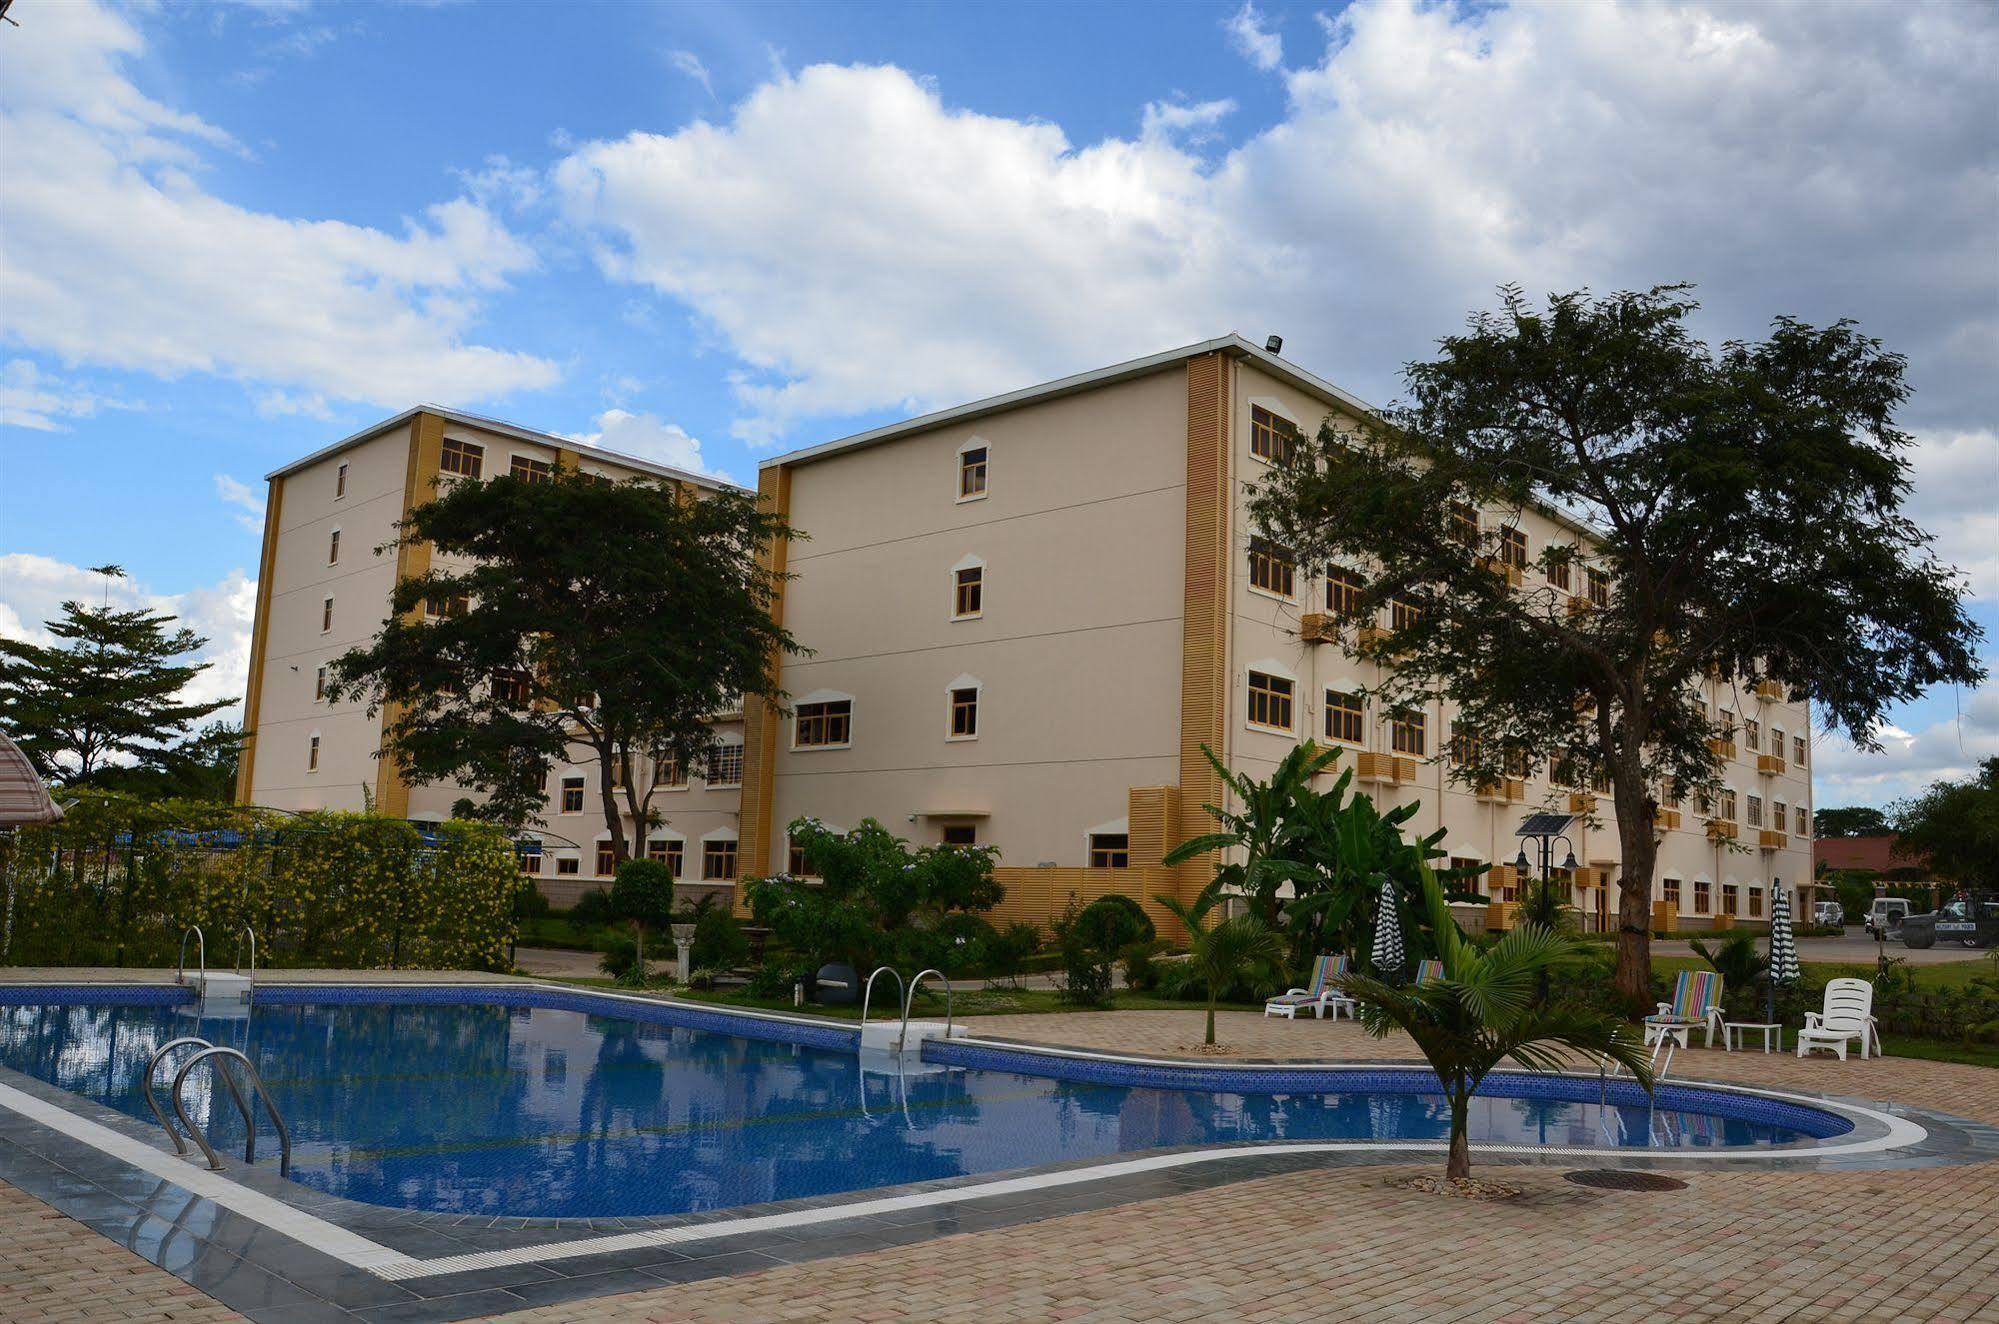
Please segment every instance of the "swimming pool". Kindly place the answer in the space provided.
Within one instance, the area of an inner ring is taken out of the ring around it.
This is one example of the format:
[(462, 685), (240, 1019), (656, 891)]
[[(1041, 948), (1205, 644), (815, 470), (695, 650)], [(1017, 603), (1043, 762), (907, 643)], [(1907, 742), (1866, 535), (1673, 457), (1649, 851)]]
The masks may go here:
[[(401, 1208), (498, 1216), (630, 1217), (711, 1210), (1178, 1147), (1302, 1141), (1443, 1140), (1449, 1118), (1433, 1079), (1411, 1067), (1332, 1071), (1186, 1067), (1040, 1055), (984, 1043), (932, 1043), (908, 1071), (868, 1069), (848, 1028), (537, 988), (265, 988), (248, 1019), (198, 1021), (179, 989), (16, 989), (0, 1011), (0, 1064), (149, 1122), (138, 1080), (155, 1046), (188, 1033), (242, 1049), (254, 1060), (294, 1132), (294, 1180), (344, 1198)], [(1473, 1141), (1597, 1148), (1784, 1146), (1845, 1133), (1851, 1123), (1830, 1111), (1757, 1095), (1671, 1087), (1649, 1102), (1628, 1083), (1601, 1108), (1595, 1079), (1494, 1076), (1471, 1114)], [(241, 1154), (240, 1121), (193, 1082), (191, 1111)]]

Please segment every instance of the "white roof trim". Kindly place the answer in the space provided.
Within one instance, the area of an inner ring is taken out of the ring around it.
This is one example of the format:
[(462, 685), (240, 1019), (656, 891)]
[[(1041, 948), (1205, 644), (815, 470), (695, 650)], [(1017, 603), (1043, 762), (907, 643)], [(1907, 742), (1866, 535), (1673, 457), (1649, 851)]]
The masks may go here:
[(821, 688), (799, 697), (794, 702), (794, 706), (801, 704), (846, 701), (852, 702), (855, 696), (849, 693), (825, 688)]
[(1125, 816), (1096, 825), (1086, 829), (1086, 836), (1092, 836), (1102, 834), (1129, 834), (1129, 817)]
[(701, 841), (705, 843), (711, 841), (736, 841), (738, 837), (737, 829), (733, 827), (720, 827), (703, 834)]
[(953, 574), (959, 571), (974, 568), (984, 568), (987, 564), (984, 559), (975, 554), (967, 554), (949, 568)]

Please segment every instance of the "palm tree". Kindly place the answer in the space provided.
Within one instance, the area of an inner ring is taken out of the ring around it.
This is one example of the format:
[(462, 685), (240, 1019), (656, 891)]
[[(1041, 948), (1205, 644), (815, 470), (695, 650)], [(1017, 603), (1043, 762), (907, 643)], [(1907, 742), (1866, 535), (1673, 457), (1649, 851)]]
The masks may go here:
[(1364, 1031), (1379, 1039), (1398, 1027), (1414, 1038), (1441, 1082), (1452, 1113), (1446, 1177), (1469, 1178), (1468, 1111), (1470, 1099), (1489, 1072), (1507, 1059), (1533, 1072), (1553, 1072), (1567, 1064), (1571, 1053), (1606, 1059), (1630, 1070), (1649, 1093), (1653, 1083), (1646, 1050), (1628, 1025), (1612, 1016), (1566, 1005), (1542, 1006), (1533, 997), (1540, 972), (1578, 949), (1575, 937), (1537, 925), (1517, 926), (1484, 952), (1473, 946), (1452, 921), (1442, 887), (1426, 864), (1418, 872), (1445, 977), (1418, 987), (1396, 987), (1366, 975), (1350, 974), (1337, 982), (1357, 1001)]
[(1215, 1016), (1220, 990), (1246, 974), (1276, 970), (1284, 961), (1287, 946), (1277, 932), (1252, 913), (1244, 913), (1203, 928), (1205, 915), (1223, 900), (1223, 892), (1213, 883), (1191, 904), (1167, 896), (1153, 898), (1172, 912), (1190, 931), (1190, 951), (1187, 960), (1202, 975), (1207, 991), (1205, 1044), (1216, 1044)]

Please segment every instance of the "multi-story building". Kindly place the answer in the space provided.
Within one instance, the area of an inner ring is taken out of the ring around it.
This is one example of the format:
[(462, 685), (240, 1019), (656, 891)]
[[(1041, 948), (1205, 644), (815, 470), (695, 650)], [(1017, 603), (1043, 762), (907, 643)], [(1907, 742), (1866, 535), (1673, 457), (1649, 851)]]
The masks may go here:
[[(1110, 892), (1191, 897), (1207, 868), (1158, 862), (1172, 842), (1203, 829), (1224, 788), (1202, 748), (1212, 748), (1231, 767), (1264, 774), (1300, 739), (1345, 749), (1357, 786), (1383, 803), (1419, 803), (1412, 828), (1442, 830), (1453, 861), (1493, 866), (1488, 889), (1505, 899), (1516, 885), (1517, 824), (1529, 808), (1574, 809), (1577, 901), (1593, 918), (1613, 893), (1620, 854), (1607, 796), (1550, 781), (1547, 765), (1479, 792), (1451, 778), (1453, 742), (1479, 738), (1457, 729), (1446, 704), (1386, 713), (1368, 697), (1381, 678), (1346, 649), (1355, 626), (1338, 624), (1348, 580), (1305, 574), (1256, 533), (1247, 514), (1248, 491), (1290, 438), (1330, 420), (1353, 426), (1367, 407), (1332, 385), (1233, 335), (837, 439), (765, 463), (759, 493), (809, 538), (770, 549), (790, 576), (777, 606), (782, 622), (813, 652), (781, 663), (790, 712), (752, 700), (741, 718), (740, 811), (733, 788), (690, 790), (686, 808), (664, 806), (687, 876), (795, 871), (785, 826), (802, 815), (845, 828), (875, 817), (916, 842), (967, 842), (998, 847), (1007, 897), (996, 917), (1048, 921), (1070, 903)], [(1666, 800), (1655, 898), (1691, 928), (1767, 915), (1768, 887), (1810, 879), (1810, 714), (1777, 693), (1740, 691), (1724, 681), (1704, 686), (1704, 701), (1738, 727), (1725, 764), (1727, 789), (1707, 810)], [(269, 654), (317, 655), (299, 604), (260, 598), (250, 721), (265, 752), (244, 773), (244, 794), (260, 803), (299, 804), (312, 730), (335, 731), (266, 661), (266, 619), (286, 622)], [(309, 619), (320, 571), (308, 554), (323, 544), (328, 467), (346, 448), (400, 434), (409, 456), (421, 451), (407, 415), (275, 474), (263, 594), (302, 602)], [(1589, 564), (1588, 530), (1541, 512), (1513, 521), (1500, 573), (1544, 577), (1536, 557), (1550, 539), (1579, 548), (1566, 582), (1545, 585), (1586, 610), (1612, 588)], [(364, 768), (391, 812), (441, 815), (455, 793), (423, 787), (398, 800), (378, 762), (379, 725), (342, 726), (341, 777), (354, 782)], [(321, 639), (321, 653), (348, 646), (375, 627), (393, 577), (371, 581), (375, 606), (347, 637)], [(419, 413), (512, 443), (538, 436), (441, 412)], [(587, 850), (576, 867), (579, 886), (597, 883)], [(551, 789), (550, 829), (560, 834), (565, 818)], [(718, 740), (735, 739), (735, 722), (718, 726)]]

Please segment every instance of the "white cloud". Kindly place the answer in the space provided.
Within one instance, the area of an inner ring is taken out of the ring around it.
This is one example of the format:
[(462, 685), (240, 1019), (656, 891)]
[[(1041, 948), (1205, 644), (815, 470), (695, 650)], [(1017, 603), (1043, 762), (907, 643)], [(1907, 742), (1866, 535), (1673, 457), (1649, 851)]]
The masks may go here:
[(62, 419), (94, 417), (100, 410), (143, 410), (144, 404), (106, 397), (83, 385), (49, 374), (27, 359), (13, 359), (0, 366), (0, 426), (12, 426), (30, 430), (56, 432), (68, 430)]
[(218, 473), (212, 476), (218, 498), (226, 504), (237, 508), (236, 521), (247, 531), (261, 535), (264, 526), (265, 510), (265, 497), (251, 487), (228, 475)]
[[(1999, 680), (1992, 680), (1964, 695), (1958, 711), (1913, 733), (1885, 722), (1876, 731), (1882, 750), (1862, 753), (1841, 737), (1821, 737), (1814, 749), (1814, 801), (1821, 806), (1864, 805), (1883, 807), (1893, 800), (1918, 794), (1937, 779), (1968, 780), (1984, 759), (1999, 756)], [(1999, 658), (1990, 658), (1986, 665), (1999, 671)]]
[(689, 51), (676, 49), (667, 53), (668, 63), (678, 72), (698, 83), (712, 99), (715, 95), (710, 73), (697, 55)]
[(396, 407), (418, 399), (473, 402), (553, 384), (559, 371), (544, 359), (465, 341), (477, 317), (478, 299), (536, 264), (534, 254), (478, 203), (465, 197), (427, 207), (397, 234), (338, 222), (293, 218), (239, 207), (205, 191), (197, 179), (202, 147), (233, 146), (228, 133), (140, 93), (124, 67), (144, 54), (143, 35), (124, 15), (82, 3), (40, 7), (0, 93), (0, 134), (9, 143), (8, 186), (0, 191), (0, 341), (60, 355), (65, 361), (143, 371), (169, 378), (192, 372), (217, 374), (292, 392)]
[[(216, 583), (177, 594), (160, 593), (133, 579), (109, 581), (109, 603), (127, 609), (144, 608), (170, 613), (209, 642), (194, 656), (211, 664), (182, 694), (195, 701), (230, 700), (237, 706), (217, 712), (217, 718), (240, 722), (240, 705), (247, 686), (248, 666), (257, 584), (239, 568)], [(62, 601), (75, 600), (94, 605), (105, 601), (106, 580), (85, 568), (31, 553), (0, 554), (0, 634), (44, 644), (52, 642), (42, 625), (60, 615)]]
[(1911, 458), (1913, 491), (1907, 512), (1920, 526), (1935, 536), (1937, 555), (1962, 571), (1974, 598), (1999, 598), (1999, 432), (1984, 430), (1918, 434)]
[(576, 441), (698, 474), (727, 478), (725, 473), (708, 465), (701, 452), (702, 443), (676, 424), (664, 422), (650, 412), (632, 412), (622, 408), (612, 408), (598, 414), (594, 420), (595, 432), (568, 434)]
[(1283, 63), (1282, 37), (1268, 28), (1264, 15), (1246, 1), (1242, 8), (1225, 21), (1224, 25), (1234, 49), (1258, 69), (1267, 72), (1277, 69)]
[(1176, 139), (1192, 144), (1212, 141), (1216, 136), (1218, 123), (1237, 108), (1237, 103), (1230, 98), (1192, 104), (1154, 101), (1146, 105), (1142, 113), (1141, 136), (1147, 139), (1159, 138)]

